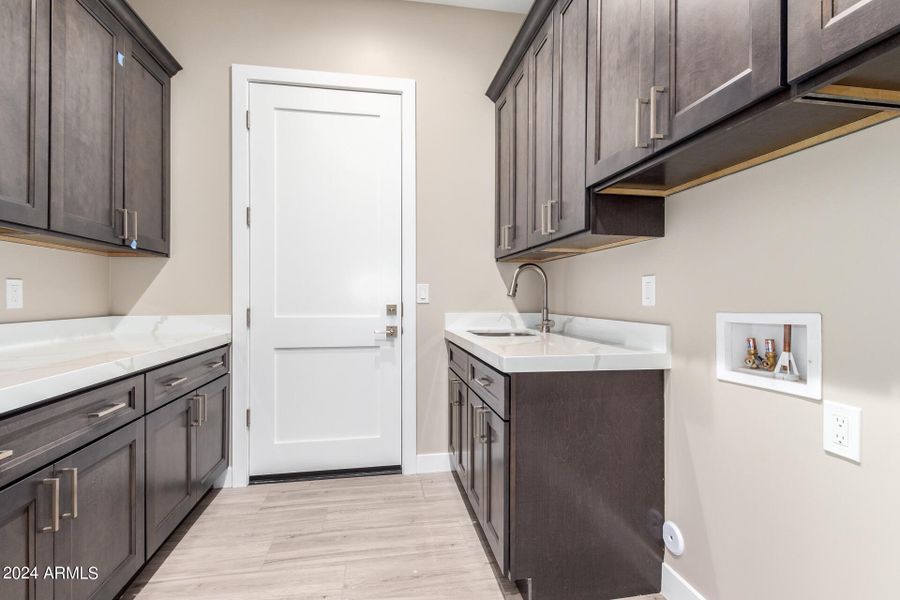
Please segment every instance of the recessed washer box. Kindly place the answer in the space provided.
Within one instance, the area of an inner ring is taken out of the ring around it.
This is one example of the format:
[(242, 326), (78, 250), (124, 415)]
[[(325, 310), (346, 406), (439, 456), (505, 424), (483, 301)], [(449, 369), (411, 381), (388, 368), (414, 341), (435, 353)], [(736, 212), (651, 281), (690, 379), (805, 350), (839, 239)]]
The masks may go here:
[[(822, 318), (820, 313), (716, 313), (717, 347), (717, 378), (722, 381), (766, 389), (818, 400), (822, 400)], [(766, 338), (775, 339), (776, 361), (783, 351), (784, 325), (792, 325), (791, 350), (800, 374), (798, 382), (775, 378), (775, 373), (762, 369), (750, 369), (745, 366), (744, 361), (747, 356), (747, 337), (755, 337), (760, 356), (764, 356)]]

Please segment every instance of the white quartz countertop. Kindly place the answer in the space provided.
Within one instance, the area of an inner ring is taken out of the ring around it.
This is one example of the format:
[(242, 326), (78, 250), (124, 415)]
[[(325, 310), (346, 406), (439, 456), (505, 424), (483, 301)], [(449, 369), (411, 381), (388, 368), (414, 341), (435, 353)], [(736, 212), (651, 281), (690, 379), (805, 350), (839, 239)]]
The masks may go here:
[(106, 317), (7, 324), (0, 325), (0, 414), (15, 410), (81, 389), (144, 370), (194, 354), (231, 343), (231, 318), (227, 315), (207, 316), (142, 316)]
[[(535, 313), (448, 313), (445, 318), (445, 338), (499, 371), (507, 373), (528, 372), (671, 369), (671, 331), (669, 326), (663, 325), (559, 315), (549, 316), (556, 323), (551, 333), (541, 334), (536, 330), (541, 316)], [(486, 337), (473, 334), (471, 330), (529, 330), (537, 335), (518, 337)]]

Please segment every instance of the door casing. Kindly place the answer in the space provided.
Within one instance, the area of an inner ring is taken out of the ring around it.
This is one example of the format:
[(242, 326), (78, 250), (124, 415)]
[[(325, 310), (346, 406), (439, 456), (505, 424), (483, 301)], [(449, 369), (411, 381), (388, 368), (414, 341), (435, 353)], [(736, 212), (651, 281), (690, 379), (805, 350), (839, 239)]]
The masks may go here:
[(403, 336), (401, 386), (401, 464), (404, 475), (417, 473), (416, 428), (416, 166), (415, 158), (416, 95), (416, 80), (272, 67), (232, 64), (231, 71), (232, 266), (232, 461), (224, 482), (225, 486), (242, 487), (249, 484), (249, 433), (246, 422), (246, 411), (253, 406), (250, 399), (249, 342), (250, 329), (246, 317), (250, 296), (250, 228), (247, 223), (247, 210), (250, 204), (249, 185), (249, 132), (247, 125), (250, 84), (263, 83), (397, 94), (401, 97), (401, 170), (402, 303), (401, 328)]

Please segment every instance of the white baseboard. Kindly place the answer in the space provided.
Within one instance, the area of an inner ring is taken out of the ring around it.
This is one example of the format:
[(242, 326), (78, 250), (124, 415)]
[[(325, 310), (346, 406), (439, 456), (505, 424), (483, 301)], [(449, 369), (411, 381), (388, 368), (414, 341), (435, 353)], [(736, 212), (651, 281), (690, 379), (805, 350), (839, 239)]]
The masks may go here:
[(662, 587), (661, 592), (667, 600), (705, 600), (703, 596), (694, 588), (680, 575), (667, 564), (663, 564), (662, 569)]
[(425, 473), (448, 472), (451, 470), (450, 453), (435, 453), (431, 454), (417, 454), (417, 473), (423, 474)]

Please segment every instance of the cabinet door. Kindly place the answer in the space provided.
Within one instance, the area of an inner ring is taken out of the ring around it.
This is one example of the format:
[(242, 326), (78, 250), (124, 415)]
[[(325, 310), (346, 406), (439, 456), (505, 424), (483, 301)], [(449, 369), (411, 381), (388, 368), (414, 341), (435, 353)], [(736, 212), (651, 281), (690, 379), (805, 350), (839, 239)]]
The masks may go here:
[(448, 451), (450, 458), (452, 468), (458, 472), (459, 470), (458, 466), (461, 458), (460, 431), (461, 412), (462, 404), (459, 397), (459, 389), (462, 383), (452, 370), (448, 370), (449, 383), (448, 390)]
[(193, 474), (196, 470), (194, 463), (194, 429), (197, 423), (195, 407), (197, 403), (193, 396), (178, 399), (145, 416), (146, 428), (146, 544), (148, 557), (154, 553), (192, 508), (194, 496)]
[(788, 37), (787, 46), (787, 58), (788, 80), (792, 82), (867, 45), (898, 31), (900, 27), (900, 3), (895, 0), (790, 0), (787, 4)]
[(653, 77), (653, 39), (652, 0), (589, 0), (588, 59), (587, 91), (588, 97), (587, 130), (586, 185), (590, 186), (644, 159), (651, 153), (649, 126), (649, 92)]
[(0, 24), (0, 140), (0, 220), (46, 229), (48, 222), (47, 201), (48, 171), (50, 0), (3, 0)]
[(782, 75), (781, 29), (782, 25), (781, 0), (720, 0), (713, 2), (702, 0), (656, 0), (656, 28), (655, 86), (645, 93), (650, 99), (650, 136), (657, 149), (688, 136), (776, 91), (781, 87)]
[(585, 181), (586, 117), (586, 96), (588, 5), (587, 0), (560, 0), (554, 12), (554, 40), (556, 48), (556, 63), (554, 80), (556, 104), (556, 124), (554, 130), (554, 173), (556, 177), (557, 201), (550, 206), (554, 208), (548, 216), (553, 237), (559, 237), (585, 230), (588, 226), (588, 208)]
[(469, 408), (468, 389), (462, 382), (456, 388), (456, 392), (459, 416), (458, 455), (456, 467), (458, 475), (463, 484), (467, 490), (470, 485), (471, 463), (471, 449), (469, 441), (471, 428), (469, 418), (470, 406)]
[(492, 410), (483, 411), (483, 435), (480, 441), (484, 448), (484, 487), (482, 529), (502, 573), (506, 573), (507, 567), (508, 543), (507, 539), (508, 523), (509, 473), (509, 455), (508, 442), (509, 423), (504, 421)]
[(524, 61), (512, 77), (505, 92), (496, 103), (497, 153), (496, 161), (497, 167), (496, 183), (497, 208), (496, 257), (502, 257), (527, 248), (527, 224), (529, 168), (528, 161), (529, 118), (528, 107), (528, 70)]
[(130, 220), (127, 243), (136, 240), (138, 248), (163, 253), (169, 252), (169, 77), (154, 59), (138, 43), (129, 43), (130, 50), (125, 62), (124, 109), (124, 204)]
[(194, 502), (198, 501), (211, 487), (215, 481), (227, 468), (229, 457), (229, 433), (230, 395), (229, 376), (226, 375), (201, 388), (196, 392), (199, 424), (195, 429), (196, 439), (196, 467), (194, 481)]
[[(60, 479), (62, 520), (60, 531), (55, 540), (56, 565), (78, 568), (83, 576), (70, 579), (60, 579), (55, 582), (55, 600), (112, 600), (144, 563), (144, 424), (140, 419), (93, 443), (55, 465), (55, 476)], [(96, 567), (97, 579), (90, 580), (90, 567)]]
[(37, 577), (17, 578), (0, 577), (0, 598), (7, 600), (50, 600), (53, 596), (53, 580), (44, 577), (45, 570), (54, 565), (53, 546), (55, 533), (43, 529), (52, 527), (53, 486), (44, 483), (53, 477), (51, 469), (45, 469), (0, 492), (0, 567), (19, 567), (35, 573)]
[(469, 449), (470, 459), (469, 466), (470, 470), (467, 491), (471, 506), (481, 521), (483, 513), (483, 499), (485, 491), (485, 464), (484, 460), (485, 448), (481, 442), (484, 420), (484, 411), (488, 410), (472, 391), (468, 391), (468, 419), (470, 434), (467, 441)]
[(538, 33), (526, 56), (530, 89), (529, 100), (529, 176), (527, 203), (527, 246), (532, 247), (549, 241), (552, 235), (548, 216), (554, 202), (558, 201), (555, 184), (553, 157), (554, 129), (554, 77), (553, 21), (551, 13), (543, 27)]
[(496, 206), (495, 256), (500, 257), (505, 256), (511, 249), (510, 231), (512, 227), (513, 198), (512, 200), (513, 177), (512, 156), (514, 125), (514, 110), (511, 98), (512, 88), (509, 86), (495, 104), (495, 123), (496, 133), (495, 146), (496, 156), (495, 160), (496, 168), (495, 182)]
[(122, 146), (123, 70), (117, 58), (125, 53), (125, 31), (99, 0), (53, 0), (53, 14), (51, 72), (51, 129), (50, 228), (55, 231), (104, 242), (121, 243), (118, 233), (124, 225), (122, 217)]

